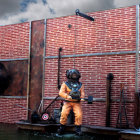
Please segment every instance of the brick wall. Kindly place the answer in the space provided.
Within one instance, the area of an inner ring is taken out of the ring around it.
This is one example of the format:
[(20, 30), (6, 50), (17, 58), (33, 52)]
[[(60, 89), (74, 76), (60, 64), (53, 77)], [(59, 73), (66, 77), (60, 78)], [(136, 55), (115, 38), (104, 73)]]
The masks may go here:
[(4, 26), (0, 26), (0, 59), (8, 59), (23, 58), (27, 58), (29, 53), (28, 54), (29, 50), (29, 23), (23, 23), (19, 24), (9, 25)]
[[(3, 59), (12, 59), (23, 58), (27, 58), (29, 54), (29, 23), (22, 23), (20, 24), (16, 24), (4, 26), (0, 26), (0, 55), (1, 63), (2, 63), (7, 66), (8, 65), (12, 68), (13, 68), (12, 64), (13, 64), (15, 69), (16, 69), (14, 75), (11, 76), (17, 76), (17, 72), (19, 68), (16, 66), (19, 64), (19, 61), (8, 61), (3, 63)], [(9, 96), (13, 98), (8, 98), (1, 96), (0, 99), (0, 122), (9, 123), (14, 123), (19, 120), (23, 119), (27, 119), (27, 115), (26, 110), (19, 107), (14, 104), (18, 104), (24, 107), (27, 107), (27, 101), (25, 97), (25, 99), (15, 98), (11, 96)], [(22, 84), (27, 85), (27, 73), (24, 73), (27, 71), (27, 67), (24, 67), (25, 69), (22, 74), (23, 75), (25, 76), (24, 81), (23, 80)], [(8, 94), (14, 94), (14, 95), (18, 94), (17, 90), (15, 89), (12, 90), (8, 89), (13, 92)], [(17, 79), (17, 82), (21, 82), (22, 78), (21, 79)], [(13, 70), (12, 70), (8, 69), (8, 71), (15, 71)], [(13, 86), (15, 82), (16, 84), (16, 81), (13, 81)], [(23, 90), (26, 92), (27, 90), (28, 89)], [(20, 85), (21, 83), (19, 83), (18, 88)], [(7, 91), (6, 92), (8, 95)]]
[[(134, 105), (135, 83), (135, 54), (105, 55), (99, 55), (95, 54), (96, 53), (105, 53), (131, 51), (135, 51), (136, 43), (136, 10), (135, 6), (130, 7), (89, 13), (87, 14), (95, 18), (94, 22), (89, 21), (81, 17), (77, 16), (69, 16), (51, 19), (47, 19), (46, 46), (46, 57), (58, 55), (58, 50), (61, 46), (63, 48), (62, 55), (85, 54), (89, 54), (94, 53), (94, 55), (93, 56), (79, 57), (75, 57), (75, 68), (79, 69), (82, 76), (81, 81), (85, 86), (85, 90), (86, 98), (88, 95), (92, 95), (96, 98), (106, 98), (106, 78), (108, 73), (114, 73), (114, 78), (112, 82), (112, 90), (111, 97), (113, 100), (111, 104), (111, 126), (116, 127), (116, 122), (118, 114), (119, 107), (119, 103), (115, 99), (119, 99), (120, 91), (120, 84), (124, 82), (125, 88), (125, 96), (127, 100), (132, 101), (126, 104), (126, 110), (128, 115), (128, 119), (131, 127), (133, 127), (134, 117)], [(29, 23), (23, 23), (14, 25), (0, 27), (0, 46), (2, 46), (0, 49), (0, 59), (13, 58), (24, 58), (28, 57), (29, 35)], [(96, 125), (101, 126), (105, 126), (106, 107), (106, 103), (104, 101), (100, 102), (95, 101), (92, 105), (86, 103), (82, 103), (83, 113), (83, 124)], [(46, 58), (45, 63), (45, 76), (44, 97), (55, 97), (58, 95), (57, 82), (57, 73), (58, 65), (57, 58)], [(61, 83), (66, 80), (65, 75), (66, 70), (74, 67), (74, 57), (66, 57), (61, 59), (61, 68), (60, 79)], [(20, 111), (23, 112), (23, 110), (19, 108), (19, 110), (8, 107), (6, 109), (8, 113), (17, 110), (17, 118), (13, 117), (11, 121), (12, 123), (22, 118), (26, 118), (25, 114), (19, 118)], [(0, 98), (0, 101), (3, 101), (3, 107), (7, 102), (12, 103), (17, 101), (26, 107), (26, 103), (24, 99), (21, 100), (15, 99), (14, 100), (10, 99)], [(60, 108), (60, 101), (56, 101), (50, 109), (52, 113), (54, 108)], [(50, 100), (44, 100), (44, 108), (52, 101)], [(67, 28), (70, 23), (72, 26), (71, 28)], [(4, 119), (0, 119), (0, 122), (5, 122)], [(14, 30), (17, 28), (18, 32)], [(7, 45), (10, 48), (6, 48)], [(2, 110), (3, 110), (1, 106), (0, 108)], [(13, 39), (17, 39), (16, 41)]]
[[(59, 47), (63, 48), (62, 55), (84, 54), (93, 53), (115, 52), (130, 51), (135, 51), (136, 43), (136, 10), (135, 6), (131, 7), (109, 10), (96, 12), (87, 14), (95, 18), (94, 22), (89, 21), (81, 17), (77, 16), (71, 16), (52, 19), (47, 20), (47, 35), (46, 56), (57, 56)], [(108, 73), (114, 73), (114, 79), (112, 82), (112, 91), (111, 98), (115, 100), (120, 98), (120, 83), (124, 83), (125, 87), (125, 96), (127, 100), (134, 100), (135, 88), (135, 54), (124, 54), (122, 55), (108, 55), (84, 57), (75, 57), (75, 68), (79, 69), (82, 76), (81, 80), (85, 86), (85, 90), (86, 96), (92, 95), (96, 98), (106, 98), (106, 78)], [(86, 103), (82, 103), (83, 111), (84, 112), (83, 119), (83, 124), (90, 124), (94, 125), (105, 126), (105, 121), (106, 111), (105, 102), (94, 102), (91, 106)], [(57, 59), (55, 58), (51, 59), (47, 58), (45, 64), (45, 97), (49, 97), (51, 96), (55, 97), (58, 93), (57, 84)], [(61, 83), (66, 80), (65, 75), (65, 70), (73, 68), (74, 62), (74, 58), (69, 57), (67, 58), (62, 58), (61, 63)], [(111, 126), (116, 127), (116, 123), (119, 109), (119, 102), (113, 101), (111, 104)], [(130, 126), (131, 127), (133, 126), (134, 118), (134, 103), (126, 103), (126, 109)], [(71, 28), (67, 28), (70, 23), (72, 26)]]
[(25, 99), (14, 99), (0, 98), (0, 122), (7, 123), (15, 123), (20, 120), (26, 120), (27, 116), (27, 114), (26, 110), (16, 105), (17, 104), (21, 106), (26, 107), (27, 103), (26, 104), (27, 100)]

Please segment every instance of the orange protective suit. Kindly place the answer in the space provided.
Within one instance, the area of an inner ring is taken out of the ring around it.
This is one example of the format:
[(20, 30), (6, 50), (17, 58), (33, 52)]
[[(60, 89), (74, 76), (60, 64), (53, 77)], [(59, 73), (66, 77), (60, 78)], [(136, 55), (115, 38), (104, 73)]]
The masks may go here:
[[(63, 107), (62, 108), (61, 116), (60, 121), (61, 124), (64, 125), (67, 123), (67, 118), (69, 114), (71, 109), (73, 109), (73, 110), (75, 117), (75, 125), (81, 125), (82, 123), (82, 114), (81, 103), (74, 99), (68, 99), (70, 91), (71, 91), (65, 83), (63, 83), (59, 92), (59, 96), (60, 96), (66, 100), (64, 103)], [(85, 94), (84, 91), (84, 87), (83, 84), (79, 90), (81, 94), (81, 97), (79, 98), (84, 98)]]

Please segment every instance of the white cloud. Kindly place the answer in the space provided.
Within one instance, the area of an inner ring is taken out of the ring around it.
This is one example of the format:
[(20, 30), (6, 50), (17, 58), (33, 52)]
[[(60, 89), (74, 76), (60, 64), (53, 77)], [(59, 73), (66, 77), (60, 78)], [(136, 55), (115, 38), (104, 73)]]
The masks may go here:
[(101, 0), (103, 1), (97, 0), (60, 0), (62, 1), (58, 0), (48, 0), (49, 5), (52, 7), (53, 7), (53, 8), (59, 16), (64, 15), (66, 15), (75, 14), (75, 10), (78, 9), (80, 9), (80, 11), (85, 12), (91, 12), (103, 9), (112, 8), (114, 8), (114, 0)]
[(140, 4), (140, 0), (114, 0), (114, 4), (118, 7), (130, 6), (133, 5)]
[[(6, 19), (0, 19), (0, 23), (1, 25), (5, 25), (10, 24), (17, 23), (21, 22), (22, 19), (28, 19), (28, 21), (36, 20), (41, 19), (56, 17), (64, 16), (69, 15), (75, 14), (75, 11), (77, 8), (81, 10), (79, 11), (87, 12), (96, 11), (94, 10), (105, 8), (106, 6), (109, 7), (109, 6), (112, 7), (113, 5), (113, 0), (102, 0), (102, 4), (100, 4), (98, 0), (47, 0), (47, 3), (49, 4), (44, 5), (42, 1), (43, 0), (38, 0), (37, 3), (29, 3), (29, 4), (25, 12), (19, 12), (18, 14), (11, 16), (10, 16)], [(50, 12), (50, 8), (54, 10), (55, 12), (55, 14), (53, 14)], [(110, 4), (111, 5), (106, 5), (106, 4)]]
[(23, 0), (0, 0), (0, 17), (3, 18), (6, 16), (15, 14), (19, 12), (20, 10), (20, 2)]
[(48, 17), (52, 17), (52, 13), (51, 15), (48, 5), (44, 5), (40, 0), (38, 3), (30, 3), (28, 6), (26, 11), (25, 12), (21, 12), (15, 15), (11, 16), (10, 16), (6, 19), (2, 19), (0, 20), (0, 24), (3, 25), (9, 24), (18, 23), (23, 19), (28, 19), (28, 21), (35, 20), (43, 19)]
[[(79, 8), (81, 12), (90, 12), (107, 9), (111, 9), (117, 7), (127, 6), (136, 4), (140, 3), (140, 0), (47, 0), (47, 4), (44, 5), (42, 1), (43, 0), (37, 0), (37, 3), (29, 3), (26, 9), (27, 10), (23, 12), (19, 11), (14, 15), (10, 15), (5, 19), (1, 17), (0, 21), (0, 25), (4, 25), (16, 23), (22, 22), (20, 21), (26, 19), (29, 21), (43, 19), (62, 16), (71, 15), (75, 14), (75, 10)], [(53, 14), (50, 10), (50, 8), (54, 10), (55, 12), (55, 14)], [(18, 0), (14, 0), (15, 2)], [(14, 12), (16, 12), (15, 9)], [(8, 1), (10, 0), (6, 0)], [(9, 6), (10, 8), (10, 5)], [(8, 13), (7, 14), (8, 16)]]

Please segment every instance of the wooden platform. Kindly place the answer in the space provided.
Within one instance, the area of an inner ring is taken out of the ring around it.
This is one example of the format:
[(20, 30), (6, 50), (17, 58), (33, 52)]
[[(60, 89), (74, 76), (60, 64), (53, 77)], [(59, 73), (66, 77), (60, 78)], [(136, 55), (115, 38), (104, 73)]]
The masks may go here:
[(28, 122), (24, 122), (20, 121), (21, 122), (17, 122), (16, 124), (19, 129), (29, 130), (40, 131), (47, 131), (48, 128), (51, 132), (51, 130), (54, 131), (56, 130), (54, 129), (56, 129), (61, 125), (57, 124), (48, 124), (34, 123), (36, 124)]
[(140, 140), (140, 132), (139, 132), (135, 130), (132, 129), (128, 130), (120, 131), (121, 138), (125, 139), (126, 140)]
[[(86, 125), (82, 125), (82, 132), (86, 133), (95, 134), (105, 135), (116, 136), (123, 139), (124, 140), (140, 140), (140, 132), (137, 131), (133, 129), (121, 129), (109, 127), (95, 126)], [(53, 132), (55, 133), (59, 127), (61, 125), (59, 124), (34, 124), (27, 122), (23, 122), (21, 121), (16, 123), (18, 128), (20, 129), (29, 130), (41, 131), (46, 132), (46, 131), (49, 132)], [(67, 125), (65, 130), (68, 131), (75, 131), (75, 126), (73, 125)]]
[(97, 134), (112, 135), (118, 135), (120, 131), (124, 130), (122, 129), (114, 128), (110, 127), (96, 126), (87, 125), (83, 125), (82, 127), (82, 131), (85, 132)]

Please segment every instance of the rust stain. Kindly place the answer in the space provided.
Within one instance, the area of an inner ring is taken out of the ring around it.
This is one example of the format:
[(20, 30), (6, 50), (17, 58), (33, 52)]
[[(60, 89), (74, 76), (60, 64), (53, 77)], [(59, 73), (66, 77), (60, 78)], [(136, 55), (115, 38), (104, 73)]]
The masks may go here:
[(5, 96), (26, 96), (27, 94), (27, 84), (28, 68), (28, 61), (26, 60), (22, 60), (24, 61), (12, 61), (2, 62), (2, 63), (5, 67), (9, 75), (9, 79), (10, 77), (9, 82), (10, 80), (8, 88), (6, 89), (2, 95)]

